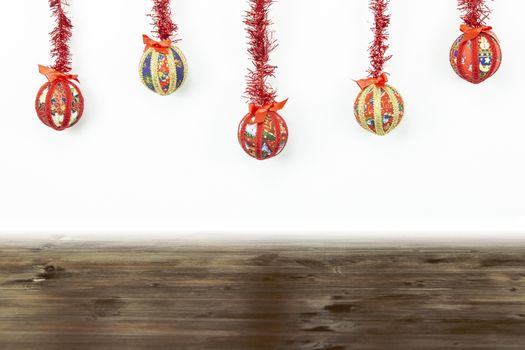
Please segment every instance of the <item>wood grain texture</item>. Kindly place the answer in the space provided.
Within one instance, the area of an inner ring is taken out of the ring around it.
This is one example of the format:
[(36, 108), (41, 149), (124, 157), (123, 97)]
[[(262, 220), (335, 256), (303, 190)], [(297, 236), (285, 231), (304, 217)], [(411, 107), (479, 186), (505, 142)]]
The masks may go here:
[(0, 245), (0, 349), (132, 349), (247, 350), (439, 349), (525, 349), (525, 247), (481, 248), (431, 248), (415, 247), (369, 248), (362, 246), (309, 247), (291, 246), (194, 246), (158, 245), (127, 247), (105, 244), (50, 244), (39, 246)]

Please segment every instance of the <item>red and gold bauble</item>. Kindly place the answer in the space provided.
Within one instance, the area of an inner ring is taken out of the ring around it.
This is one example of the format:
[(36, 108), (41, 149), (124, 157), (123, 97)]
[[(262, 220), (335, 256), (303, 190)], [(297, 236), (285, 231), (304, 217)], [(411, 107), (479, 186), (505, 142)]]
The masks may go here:
[(402, 120), (404, 113), (404, 102), (399, 92), (394, 88), (386, 84), (387, 80), (386, 75), (382, 74), (381, 77), (361, 80), (358, 83), (362, 90), (357, 97), (354, 104), (354, 112), (356, 119), (361, 126), (366, 130), (381, 136), (388, 134), (397, 127)]
[(276, 112), (283, 107), (286, 101), (280, 103), (276, 103), (266, 106), (257, 106), (251, 103), (249, 113), (241, 120), (238, 130), (238, 139), (241, 146), (248, 155), (259, 160), (263, 160), (271, 158), (279, 154), (285, 148), (288, 138), (288, 130), (285, 120)]
[(60, 131), (68, 128), (76, 124), (82, 117), (84, 106), (84, 100), (81, 92), (79, 88), (72, 80), (77, 80), (77, 76), (62, 73), (50, 68), (40, 66), (40, 72), (48, 77), (49, 81), (42, 86), (39, 90), (36, 97), (35, 106), (38, 117), (44, 124), (56, 130)]
[(455, 72), (463, 79), (474, 84), (479, 84), (495, 74), (501, 65), (502, 55), (498, 39), (488, 26), (484, 26), (476, 28), (472, 28), (462, 24), (461, 30), (465, 33), (457, 38), (452, 47), (450, 53), (450, 62)]

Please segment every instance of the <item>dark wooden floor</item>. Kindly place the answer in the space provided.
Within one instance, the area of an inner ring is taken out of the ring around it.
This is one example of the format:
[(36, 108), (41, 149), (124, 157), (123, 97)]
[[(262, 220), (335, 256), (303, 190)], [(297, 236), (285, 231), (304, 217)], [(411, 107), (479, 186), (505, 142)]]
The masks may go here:
[(0, 349), (70, 349), (111, 349), (273, 350), (278, 349), (318, 350), (371, 349), (525, 349), (525, 246), (498, 248), (367, 248), (354, 246), (318, 247), (241, 247), (189, 247), (170, 245), (132, 247), (68, 244), (27, 247), (0, 244)]

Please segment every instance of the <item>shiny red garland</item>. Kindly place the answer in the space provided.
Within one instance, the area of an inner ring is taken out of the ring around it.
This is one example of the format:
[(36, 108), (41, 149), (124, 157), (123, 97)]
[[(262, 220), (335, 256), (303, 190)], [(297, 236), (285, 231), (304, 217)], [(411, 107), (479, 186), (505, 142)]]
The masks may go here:
[(475, 28), (483, 26), (490, 15), (491, 11), (486, 4), (486, 0), (458, 0), (458, 5), (459, 9), (463, 14), (461, 18), (465, 24), (471, 27)]
[(172, 42), (177, 42), (174, 38), (179, 27), (173, 22), (172, 17), (170, 6), (170, 0), (153, 0), (154, 4), (152, 12), (149, 16), (153, 18), (154, 31), (157, 35), (160, 40), (166, 40), (171, 39)]
[(374, 39), (369, 49), (371, 63), (371, 67), (368, 71), (370, 78), (378, 78), (383, 72), (384, 63), (389, 60), (392, 56), (387, 56), (386, 52), (390, 46), (386, 42), (388, 39), (388, 35), (387, 30), (390, 23), (390, 15), (386, 14), (387, 8), (390, 0), (370, 0), (370, 8), (374, 14), (374, 25), (372, 28), (374, 35)]
[(56, 17), (56, 26), (51, 33), (51, 42), (52, 44), (51, 55), (55, 60), (55, 64), (51, 67), (60, 72), (66, 73), (71, 71), (71, 54), (69, 46), (69, 42), (72, 35), (72, 30), (73, 26), (70, 19), (66, 15), (63, 7), (68, 5), (66, 1), (62, 0), (48, 0), (54, 17)]
[(267, 81), (268, 77), (273, 77), (277, 67), (269, 64), (270, 54), (277, 45), (276, 42), (268, 28), (272, 24), (269, 18), (269, 9), (274, 0), (250, 0), (250, 10), (246, 12), (244, 23), (246, 24), (249, 41), (249, 47), (248, 51), (252, 59), (254, 68), (249, 70), (247, 76), (247, 83), (246, 94), (252, 103), (261, 106), (269, 104), (275, 101), (276, 96), (276, 92)]

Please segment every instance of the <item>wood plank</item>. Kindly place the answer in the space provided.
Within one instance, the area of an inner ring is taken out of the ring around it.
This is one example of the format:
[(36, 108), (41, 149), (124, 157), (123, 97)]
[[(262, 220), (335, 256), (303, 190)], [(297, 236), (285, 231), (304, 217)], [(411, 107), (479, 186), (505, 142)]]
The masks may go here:
[(423, 349), (525, 349), (525, 246), (477, 247), (371, 246), (346, 244), (334, 246), (266, 245), (250, 246), (151, 244), (140, 246), (124, 246), (116, 244), (65, 243), (34, 245), (0, 244), (0, 349), (163, 349), (264, 350)]

